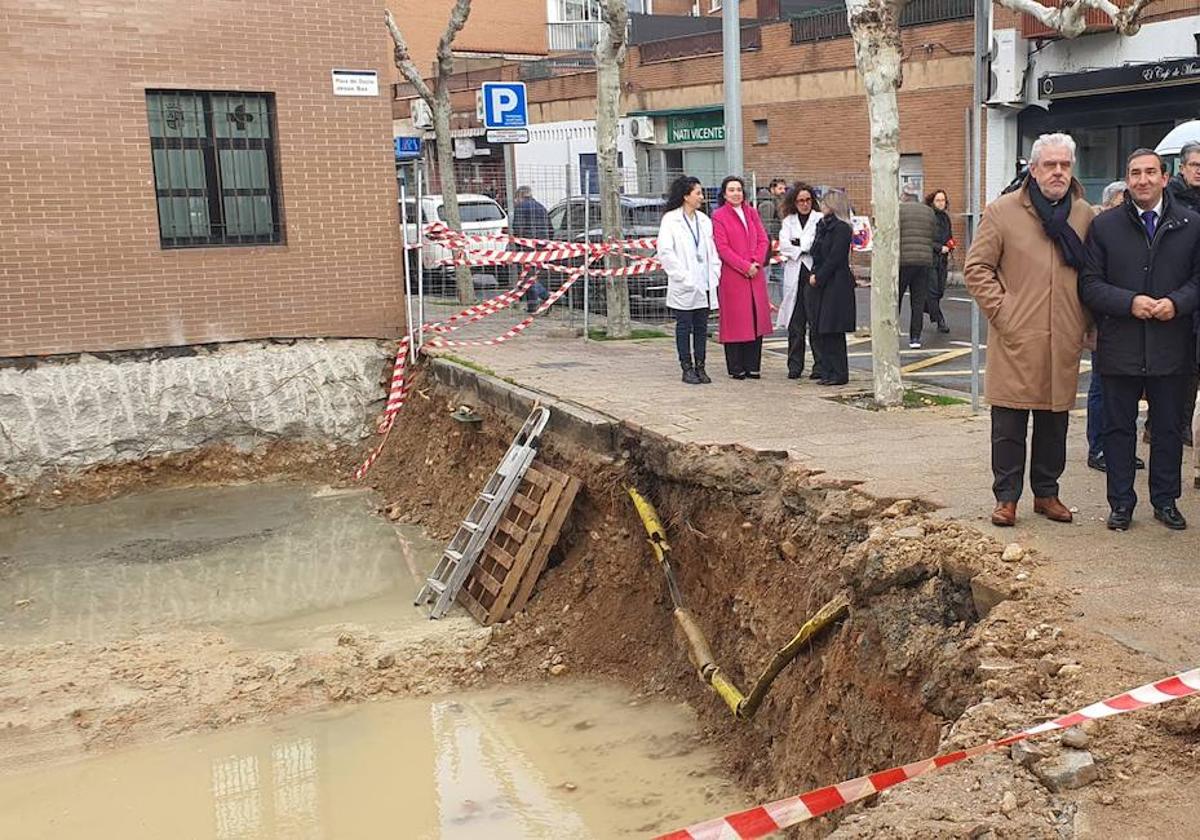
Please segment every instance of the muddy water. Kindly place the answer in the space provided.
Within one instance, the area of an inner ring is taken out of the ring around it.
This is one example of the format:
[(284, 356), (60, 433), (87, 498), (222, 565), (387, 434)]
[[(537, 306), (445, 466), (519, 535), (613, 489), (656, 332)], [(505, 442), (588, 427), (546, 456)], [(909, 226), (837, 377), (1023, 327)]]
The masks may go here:
[(196, 625), (287, 630), (289, 623), (352, 620), (423, 620), (411, 605), (416, 577), (425, 574), (436, 560), (438, 548), (413, 529), (402, 533), (372, 512), (375, 502), (369, 494), (287, 484), (144, 492), (97, 504), (28, 512), (0, 519), (0, 639), (9, 644), (64, 640), (98, 642), (133, 635), (144, 630)]
[(16, 840), (38, 838), (106, 840), (145, 838), (331, 838), (607, 838), (660, 833), (748, 803), (716, 771), (713, 753), (696, 745), (694, 716), (684, 707), (663, 702), (633, 701), (619, 690), (591, 683), (555, 683), (547, 686), (499, 689), (434, 700), (407, 700), (370, 704), (344, 714), (291, 719), (275, 725), (179, 739), (80, 762), (0, 778), (0, 837)]

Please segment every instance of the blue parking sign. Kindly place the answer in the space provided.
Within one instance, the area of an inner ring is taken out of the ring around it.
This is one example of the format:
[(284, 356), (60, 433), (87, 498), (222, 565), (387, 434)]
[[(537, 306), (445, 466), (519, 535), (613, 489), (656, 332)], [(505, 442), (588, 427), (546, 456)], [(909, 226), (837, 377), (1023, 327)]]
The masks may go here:
[(526, 128), (528, 123), (526, 87), (524, 82), (483, 82), (482, 89), (484, 128)]

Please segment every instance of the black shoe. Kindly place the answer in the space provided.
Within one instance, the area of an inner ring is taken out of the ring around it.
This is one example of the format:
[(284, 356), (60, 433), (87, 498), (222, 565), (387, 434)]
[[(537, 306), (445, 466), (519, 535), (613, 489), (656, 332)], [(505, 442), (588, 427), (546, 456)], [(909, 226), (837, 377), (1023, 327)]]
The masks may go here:
[(1101, 453), (1097, 455), (1088, 454), (1087, 465), (1088, 467), (1101, 472), (1106, 472), (1107, 468), (1105, 456)]
[(949, 334), (951, 331), (947, 324), (943, 321), (937, 324), (937, 332), (944, 334)]
[(790, 380), (794, 380), (799, 379), (803, 376), (803, 371), (795, 372), (789, 371), (786, 377)]
[(686, 364), (682, 366), (682, 382), (686, 384), (697, 385), (702, 383), (694, 367), (690, 364)]
[(1139, 457), (1135, 457), (1135, 470), (1142, 470), (1146, 469), (1146, 464), (1144, 460)]
[(746, 379), (746, 372), (737, 372), (735, 373), (731, 373), (729, 374), (732, 379), (738, 380), (742, 380)]
[(1182, 514), (1174, 504), (1154, 509), (1154, 518), (1160, 521), (1168, 528), (1174, 530), (1184, 530), (1188, 527), (1186, 520)]
[(704, 364), (697, 364), (695, 368), (697, 377), (698, 377), (701, 384), (711, 384), (712, 379), (707, 375)]
[(1128, 530), (1132, 521), (1132, 510), (1125, 508), (1114, 508), (1111, 511), (1106, 523), (1109, 530), (1122, 531)]
[(761, 374), (757, 371), (753, 371), (746, 374), (749, 379), (757, 380), (761, 378)]
[(818, 372), (814, 370), (814, 371), (809, 374), (809, 378), (813, 380), (819, 380), (824, 377)]

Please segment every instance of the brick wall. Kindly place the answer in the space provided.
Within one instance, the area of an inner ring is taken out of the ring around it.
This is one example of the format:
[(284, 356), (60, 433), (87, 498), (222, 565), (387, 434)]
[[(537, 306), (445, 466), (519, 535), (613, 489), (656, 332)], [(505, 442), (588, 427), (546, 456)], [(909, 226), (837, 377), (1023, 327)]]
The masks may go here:
[[(383, 0), (344, 0), (336, 5), (308, 0), (202, 0), (134, 3), (121, 0), (42, 0), (35, 4), (6, 2), (0, 21), (0, 102), (7, 119), (0, 146), (0, 356), (137, 348), (277, 336), (395, 336), (403, 321), (389, 95), (384, 83), (379, 98), (333, 97), (330, 70), (340, 68), (385, 70), (391, 56), (382, 30)], [(284, 245), (163, 249), (160, 244), (145, 95), (148, 88), (269, 92), (275, 94), (278, 169), (285, 234)]]

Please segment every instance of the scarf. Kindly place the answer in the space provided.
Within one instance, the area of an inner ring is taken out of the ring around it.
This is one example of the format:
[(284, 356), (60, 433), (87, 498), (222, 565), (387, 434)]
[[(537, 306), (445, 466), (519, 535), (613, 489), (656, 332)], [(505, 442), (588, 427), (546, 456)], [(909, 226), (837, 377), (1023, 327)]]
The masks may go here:
[(1034, 208), (1041, 221), (1046, 235), (1057, 245), (1064, 260), (1070, 267), (1079, 270), (1085, 266), (1086, 256), (1084, 245), (1075, 231), (1069, 224), (1069, 217), (1073, 201), (1070, 191), (1057, 205), (1052, 204), (1041, 192), (1033, 177), (1027, 179), (1029, 195)]

